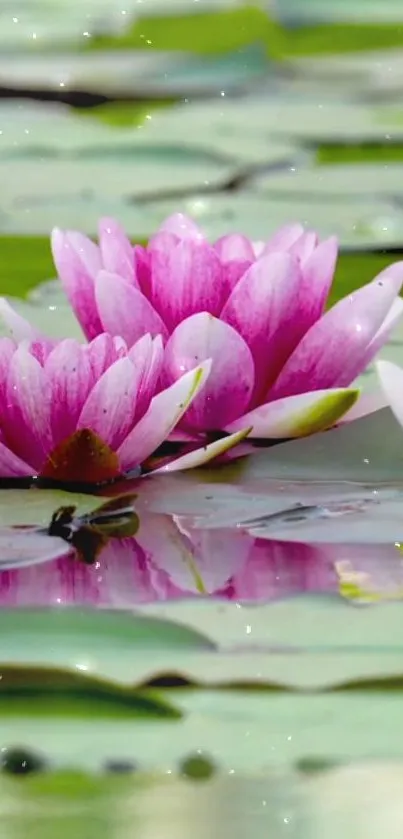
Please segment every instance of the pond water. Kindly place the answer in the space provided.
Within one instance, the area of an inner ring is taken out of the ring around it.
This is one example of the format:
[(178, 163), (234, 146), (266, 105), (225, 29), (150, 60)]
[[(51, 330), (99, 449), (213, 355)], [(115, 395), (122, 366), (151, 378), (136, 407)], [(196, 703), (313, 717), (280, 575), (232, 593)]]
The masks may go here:
[[(8, 481), (0, 477), (0, 814), (6, 839), (65, 837), (188, 837), (299, 837), (401, 837), (403, 751), (397, 733), (402, 724), (403, 432), (388, 407), (325, 433), (255, 449), (242, 459), (176, 474), (142, 475), (101, 488)], [(56, 277), (48, 240), (53, 226), (95, 234), (100, 216), (118, 217), (135, 243), (149, 239), (167, 216), (177, 212), (190, 214), (212, 240), (234, 231), (265, 241), (283, 224), (297, 222), (339, 239), (340, 253), (330, 304), (363, 285), (403, 253), (403, 12), (397, 0), (243, 2), (239, 0), (129, 0), (124, 5), (102, 0), (16, 0), (1, 4), (0, 21), (0, 292), (38, 329), (54, 338), (83, 336)], [(403, 364), (403, 327), (397, 326), (380, 357)], [(372, 364), (358, 383), (368, 394), (378, 381)], [(64, 527), (54, 525), (56, 511), (72, 507)]]

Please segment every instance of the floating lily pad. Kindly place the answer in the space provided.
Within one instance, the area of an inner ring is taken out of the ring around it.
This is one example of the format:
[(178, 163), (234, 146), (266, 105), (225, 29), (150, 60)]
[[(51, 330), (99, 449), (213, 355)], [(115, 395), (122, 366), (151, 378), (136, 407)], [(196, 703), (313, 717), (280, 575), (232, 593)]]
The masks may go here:
[[(120, 220), (127, 230), (132, 232), (133, 238), (142, 240), (151, 236), (155, 230), (155, 219), (147, 208), (126, 203), (123, 197), (111, 199), (95, 194), (76, 193), (64, 195), (58, 192), (57, 194), (45, 196), (43, 200), (30, 194), (22, 206), (9, 206), (7, 213), (0, 214), (0, 231), (6, 234), (7, 239), (11, 239), (13, 235), (27, 239), (33, 238), (46, 236), (56, 223), (62, 229), (76, 229), (93, 234), (96, 229), (99, 218), (109, 214)], [(37, 276), (33, 280), (27, 276), (25, 280), (25, 289), (33, 288), (38, 282)], [(47, 272), (42, 274), (41, 279), (52, 276), (52, 264), (49, 258)], [(13, 293), (14, 289), (8, 280), (9, 291)]]
[[(133, 140), (137, 147), (140, 141), (152, 146), (155, 145), (161, 150), (171, 144), (181, 146), (187, 149), (203, 149), (246, 164), (258, 164), (268, 166), (297, 163), (306, 158), (300, 148), (290, 140), (279, 139), (267, 131), (267, 117), (272, 107), (276, 107), (276, 99), (261, 100), (261, 108), (266, 117), (266, 123), (261, 117), (257, 126), (241, 118), (244, 108), (248, 109), (249, 98), (243, 99), (236, 118), (232, 102), (228, 105), (224, 95), (220, 109), (215, 101), (198, 105), (192, 102), (154, 113), (151, 119), (146, 121)], [(187, 127), (185, 136), (183, 130), (184, 121)]]
[[(380, 42), (366, 45), (361, 32), (361, 42), (365, 50), (357, 51), (360, 46), (360, 29), (351, 29), (352, 33), (356, 32), (356, 45), (348, 56), (341, 49), (339, 55), (337, 48), (333, 50), (334, 55), (314, 56), (307, 53), (302, 57), (291, 59), (290, 63), (300, 78), (330, 85), (344, 95), (347, 85), (349, 85), (349, 90), (357, 95), (369, 95), (376, 106), (373, 111), (374, 118), (377, 118), (378, 109), (384, 120), (388, 120), (388, 107), (384, 103), (385, 94), (389, 97), (397, 96), (396, 106), (400, 107), (399, 99), (403, 78), (403, 55), (400, 42), (396, 41), (394, 45), (382, 45)], [(393, 115), (390, 115), (390, 126), (393, 127)], [(329, 25), (328, 29), (329, 35), (333, 29)], [(378, 11), (382, 14), (381, 6)], [(399, 128), (396, 121), (395, 128)], [(399, 27), (394, 28), (399, 32)]]
[[(63, 155), (69, 156), (84, 152), (107, 154), (132, 151), (133, 138), (137, 135), (132, 130), (112, 128), (97, 119), (84, 118), (80, 112), (75, 113), (66, 106), (55, 103), (50, 104), (18, 99), (0, 101), (0, 148), (3, 156), (20, 157), (26, 155), (34, 158), (46, 156), (55, 157)], [(136, 114), (144, 120), (151, 109), (145, 101), (143, 109), (132, 107), (132, 127), (135, 123)]]
[[(319, 435), (282, 444), (244, 459), (232, 467), (224, 467), (219, 473), (209, 473), (226, 484), (230, 473), (232, 482), (240, 483), (267, 478), (270, 473), (270, 480), (285, 480), (293, 482), (315, 482), (320, 481), (326, 485), (341, 482), (352, 482), (370, 489), (374, 485), (394, 488), (399, 487), (403, 465), (403, 441), (402, 430), (389, 409), (385, 408), (360, 419)], [(224, 471), (228, 468), (232, 470), (226, 476)]]
[(303, 6), (296, 0), (283, 0), (279, 13), (282, 20), (292, 21), (300, 24), (307, 21), (311, 23), (326, 22), (341, 22), (346, 23), (350, 21), (354, 23), (358, 21), (367, 22), (378, 22), (382, 23), (389, 21), (403, 22), (403, 14), (399, 0), (385, 0), (381, 7), (376, 0), (355, 0), (354, 6), (347, 0), (330, 0), (324, 5), (318, 0), (306, 0)]
[[(156, 188), (162, 189), (175, 188), (196, 189), (206, 183), (216, 184), (233, 172), (226, 164), (214, 162), (202, 155), (196, 156), (192, 153), (174, 156), (169, 160), (165, 160), (163, 154), (152, 154), (144, 147), (141, 152), (138, 148), (130, 161), (124, 159), (108, 160), (107, 166), (103, 160), (66, 160), (58, 161), (42, 159), (32, 164), (30, 160), (4, 161), (0, 166), (0, 174), (3, 184), (3, 205), (5, 210), (20, 207), (24, 211), (39, 212), (41, 207), (56, 199), (66, 199), (76, 196), (95, 195), (107, 201), (128, 196), (154, 193)], [(17, 170), (20, 174), (20, 181), (16, 182)]]
[[(343, 203), (353, 201), (362, 202), (364, 198), (372, 201), (375, 194), (380, 201), (387, 199), (402, 199), (403, 165), (398, 163), (390, 163), (382, 165), (365, 163), (361, 164), (338, 164), (313, 168), (297, 168), (293, 171), (262, 176), (256, 179), (255, 185), (258, 190), (274, 197), (278, 196), (287, 197), (290, 202), (305, 197), (308, 202), (312, 197), (316, 198), (321, 197), (325, 203), (333, 204), (335, 200)], [(339, 215), (341, 211), (340, 205), (334, 209)], [(383, 218), (381, 212), (379, 219)]]
[(192, 121), (194, 126), (199, 125), (204, 133), (208, 124), (212, 134), (235, 135), (238, 139), (257, 136), (269, 142), (281, 138), (310, 145), (327, 142), (352, 142), (377, 141), (381, 143), (402, 141), (403, 135), (402, 125), (393, 118), (388, 119), (388, 111), (347, 100), (345, 96), (339, 98), (320, 95), (319, 91), (312, 91), (310, 95), (302, 95), (296, 81), (294, 93), (290, 83), (283, 95), (273, 95), (243, 97), (241, 108), (239, 100), (212, 101), (177, 107), (172, 114), (158, 115), (161, 120), (172, 124), (182, 112), (182, 117)]
[[(7, 53), (7, 60), (0, 61), (0, 78), (2, 86), (17, 90), (30, 90), (34, 93), (51, 92), (57, 98), (62, 94), (78, 91), (122, 99), (124, 96), (135, 99), (161, 99), (178, 98), (188, 95), (198, 96), (214, 95), (223, 90), (227, 92), (244, 86), (263, 75), (269, 66), (265, 49), (259, 46), (251, 46), (222, 55), (204, 57), (203, 62), (192, 53), (192, 44), (184, 45), (183, 50), (157, 51), (144, 48), (148, 40), (144, 37), (139, 49), (116, 49), (114, 43), (108, 50), (84, 51), (36, 52), (30, 51)], [(56, 41), (63, 42), (62, 22), (60, 22), (60, 34)]]
[[(337, 204), (321, 194), (316, 196), (308, 191), (294, 195), (273, 187), (271, 194), (255, 196), (251, 193), (220, 195), (199, 195), (170, 202), (153, 202), (156, 227), (168, 215), (176, 209), (194, 217), (209, 237), (216, 238), (234, 230), (241, 230), (254, 239), (265, 239), (281, 225), (297, 219), (306, 226), (315, 228), (322, 236), (337, 235), (343, 248), (357, 249), (398, 246), (402, 241), (403, 220), (400, 209), (381, 201), (370, 202), (369, 198)], [(320, 170), (316, 170), (312, 182), (314, 190), (315, 177), (319, 178)], [(275, 185), (280, 179), (273, 174)]]

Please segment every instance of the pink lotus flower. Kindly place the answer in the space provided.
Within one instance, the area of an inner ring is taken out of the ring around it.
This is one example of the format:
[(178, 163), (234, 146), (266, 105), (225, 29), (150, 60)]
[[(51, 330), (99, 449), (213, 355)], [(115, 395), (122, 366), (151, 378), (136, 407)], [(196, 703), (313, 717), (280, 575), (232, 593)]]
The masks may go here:
[(194, 440), (219, 430), (229, 433), (252, 426), (252, 438), (284, 438), (301, 436), (330, 427), (352, 408), (359, 392), (349, 386), (377, 354), (403, 313), (403, 303), (398, 297), (403, 281), (403, 262), (393, 264), (369, 284), (345, 298), (325, 313), (325, 306), (334, 273), (338, 248), (334, 237), (320, 243), (316, 234), (297, 224), (281, 229), (267, 243), (255, 245), (242, 235), (228, 235), (210, 245), (191, 219), (178, 215), (168, 219), (146, 247), (132, 246), (117, 222), (107, 219), (100, 222), (99, 247), (80, 233), (52, 231), (52, 249), (57, 270), (69, 300), (89, 341), (102, 332), (122, 336), (130, 347), (145, 333), (162, 336), (165, 346), (163, 380), (168, 386), (204, 359), (212, 358), (212, 369), (203, 391), (196, 397), (180, 421), (180, 437)]
[[(7, 338), (0, 339), (0, 476), (27, 476), (35, 473), (64, 480), (91, 482), (111, 479), (142, 464), (168, 436), (206, 382), (211, 364), (208, 360), (188, 371), (165, 389), (157, 391), (164, 355), (161, 337), (145, 335), (128, 350), (124, 341), (102, 333), (86, 346), (69, 338), (55, 345), (48, 341), (39, 340), (18, 344)], [(206, 461), (215, 456), (220, 446), (224, 449), (233, 443), (227, 439), (192, 454), (188, 464), (185, 456), (170, 466), (173, 470)]]

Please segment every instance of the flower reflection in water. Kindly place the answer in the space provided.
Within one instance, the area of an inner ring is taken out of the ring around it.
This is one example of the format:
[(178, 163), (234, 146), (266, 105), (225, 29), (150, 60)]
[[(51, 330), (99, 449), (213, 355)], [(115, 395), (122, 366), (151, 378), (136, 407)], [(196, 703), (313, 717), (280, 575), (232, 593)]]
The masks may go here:
[(82, 605), (128, 609), (140, 604), (184, 598), (212, 596), (240, 602), (267, 602), (304, 593), (341, 593), (360, 599), (360, 591), (368, 599), (401, 597), (403, 590), (403, 560), (394, 545), (378, 546), (315, 546), (254, 538), (245, 532), (236, 528), (208, 529), (189, 529), (181, 518), (157, 514), (143, 514), (137, 538), (111, 539), (94, 564), (89, 566), (80, 562), (71, 554), (51, 562), (0, 573), (0, 601), (2, 606)]

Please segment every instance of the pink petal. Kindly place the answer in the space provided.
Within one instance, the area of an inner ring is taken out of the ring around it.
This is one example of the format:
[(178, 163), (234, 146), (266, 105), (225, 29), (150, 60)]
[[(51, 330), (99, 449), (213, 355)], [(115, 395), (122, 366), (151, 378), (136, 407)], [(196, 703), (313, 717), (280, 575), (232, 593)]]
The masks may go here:
[(116, 336), (122, 336), (130, 347), (146, 333), (150, 333), (153, 337), (159, 334), (166, 335), (166, 329), (163, 322), (151, 304), (143, 294), (126, 281), (116, 275), (110, 274), (104, 271), (100, 271), (96, 278), (95, 289), (96, 302), (104, 331)]
[(102, 218), (99, 223), (99, 238), (100, 248), (103, 266), (106, 271), (112, 274), (116, 274), (136, 285), (134, 255), (133, 249), (123, 229), (116, 220), (109, 218)]
[(0, 298), (0, 317), (7, 326), (11, 336), (16, 342), (25, 341), (35, 341), (43, 337), (28, 321), (15, 311), (5, 298)]
[(382, 360), (376, 363), (376, 368), (382, 390), (393, 413), (400, 424), (403, 425), (403, 369), (391, 362)]
[(119, 448), (118, 453), (122, 470), (128, 471), (144, 461), (167, 439), (205, 383), (211, 370), (211, 361), (208, 360), (195, 369), (187, 373), (172, 385), (153, 398), (147, 412), (125, 439)]
[(300, 337), (322, 316), (334, 276), (338, 253), (338, 242), (336, 237), (331, 237), (320, 244), (304, 262), (302, 266), (303, 279), (300, 286), (298, 302), (304, 327)]
[(149, 297), (151, 292), (151, 252), (139, 245), (135, 245), (133, 250), (134, 256), (134, 266), (136, 282), (139, 288), (146, 297)]
[(164, 352), (162, 339), (160, 335), (153, 339), (147, 334), (136, 343), (128, 353), (129, 357), (133, 364), (139, 379), (139, 383), (136, 410), (136, 421), (140, 418), (146, 409), (157, 390), (157, 386), (160, 379), (163, 367)]
[(51, 238), (52, 253), (56, 268), (66, 294), (78, 320), (82, 327), (86, 337), (90, 340), (103, 331), (95, 303), (94, 278), (102, 266), (100, 253), (96, 245), (80, 233), (62, 231), (54, 228)]
[(182, 429), (176, 429), (170, 434), (169, 441), (174, 442), (184, 443), (203, 442), (204, 438), (204, 434), (194, 434), (187, 432)]
[(212, 370), (205, 388), (193, 402), (185, 417), (186, 428), (201, 430), (219, 430), (245, 411), (249, 404), (254, 385), (254, 363), (249, 349), (244, 341), (232, 327), (206, 313), (199, 313), (181, 322), (172, 335), (167, 344), (165, 352), (165, 371), (169, 382), (175, 381), (183, 372), (191, 369), (200, 362), (208, 358), (212, 359)]
[(195, 242), (192, 238), (179, 242), (175, 247), (164, 251), (157, 249), (152, 251), (151, 270), (151, 281), (152, 287), (151, 300), (170, 331), (182, 320), (197, 312), (206, 311), (216, 316), (220, 313), (224, 299), (225, 289), (223, 282), (223, 271), (220, 260), (212, 247), (206, 242)]
[(53, 350), (57, 345), (57, 340), (43, 339), (45, 340), (36, 340), (31, 342), (27, 345), (29, 349), (30, 354), (35, 357), (43, 368), (48, 357)]
[(237, 234), (224, 236), (213, 245), (219, 256), (224, 268), (223, 275), (223, 280), (226, 290), (226, 298), (228, 296), (244, 274), (255, 260), (255, 256), (252, 244), (246, 237)]
[(362, 355), (355, 358), (350, 366), (347, 366), (341, 378), (341, 385), (345, 386), (349, 384), (366, 369), (378, 353), (390, 338), (396, 326), (401, 320), (403, 316), (403, 299), (397, 298), (393, 303), (381, 326), (367, 347)]
[(95, 383), (108, 368), (117, 360), (127, 355), (127, 346), (123, 339), (119, 337), (115, 337), (105, 333), (102, 333), (87, 345), (87, 350), (91, 365), (93, 382)]
[(20, 458), (0, 440), (0, 477), (19, 477), (32, 475), (35, 471), (33, 467), (29, 465)]
[[(179, 591), (200, 594), (213, 593), (223, 587), (233, 575), (240, 571), (245, 564), (253, 547), (254, 541), (248, 534), (240, 530), (217, 529), (211, 530), (201, 530), (193, 527), (188, 530), (182, 524), (181, 518), (147, 514), (145, 518), (141, 519), (140, 529), (137, 537), (140, 544), (156, 565), (163, 569)], [(144, 530), (142, 526), (143, 520), (145, 524)]]
[(159, 228), (159, 233), (162, 232), (172, 234), (182, 240), (188, 239), (197, 240), (204, 239), (204, 236), (200, 229), (191, 218), (181, 213), (176, 213), (167, 218)]
[(135, 607), (137, 603), (155, 601), (156, 595), (151, 582), (148, 564), (143, 551), (137, 540), (130, 538), (123, 539), (111, 539), (99, 557), (97, 579), (100, 604), (114, 608), (127, 609)]
[(24, 346), (20, 345), (11, 359), (7, 382), (6, 411), (2, 419), (2, 425), (8, 445), (21, 458), (28, 463), (32, 464), (36, 470), (40, 469), (53, 447), (53, 440), (50, 424), (51, 390), (50, 383), (43, 368)]
[(13, 340), (7, 337), (3, 338), (0, 338), (0, 414), (2, 409), (1, 407), (5, 401), (7, 386), (7, 378), (11, 360), (16, 350), (16, 345)]
[(292, 355), (286, 363), (273, 388), (269, 391), (268, 398), (277, 399), (286, 396), (315, 390), (335, 387), (346, 380), (345, 372), (352, 368), (365, 357), (365, 350), (373, 339), (389, 311), (400, 290), (403, 279), (403, 263), (396, 263), (384, 271), (372, 282), (340, 301), (309, 329)]
[(70, 604), (77, 605), (85, 604), (98, 605), (99, 600), (97, 579), (99, 575), (98, 565), (88, 566), (76, 561), (70, 556), (66, 556), (55, 561), (0, 574), (0, 588), (2, 605), (31, 606), (57, 606)]
[(231, 586), (231, 598), (242, 601), (269, 601), (287, 597), (304, 592), (336, 592), (338, 588), (338, 580), (333, 561), (325, 556), (321, 549), (303, 544), (261, 540), (256, 539), (248, 561), (233, 578)]
[(308, 258), (312, 256), (318, 243), (318, 237), (315, 231), (306, 231), (288, 248), (288, 252), (295, 257), (303, 264), (305, 263)]
[(236, 448), (250, 433), (252, 427), (248, 427), (220, 439), (202, 447), (187, 453), (154, 470), (151, 474), (170, 473), (197, 468), (204, 465), (234, 449), (235, 457), (237, 452)]
[(134, 250), (135, 256), (135, 270), (138, 283), (141, 291), (148, 299), (152, 299), (152, 254), (156, 251), (167, 253), (175, 248), (180, 241), (178, 237), (170, 233), (160, 230), (150, 238), (147, 249), (140, 246), (135, 246)]
[(83, 407), (77, 422), (77, 428), (88, 428), (98, 434), (101, 439), (113, 449), (117, 448), (133, 424), (136, 406), (136, 399), (138, 382), (136, 372), (129, 358), (122, 358), (109, 367), (92, 389)]
[(274, 380), (285, 361), (300, 339), (304, 323), (303, 313), (297, 310), (297, 304), (302, 275), (296, 259), (285, 253), (274, 253), (255, 262), (236, 286), (223, 309), (221, 316), (224, 321), (234, 327), (248, 345), (252, 353), (255, 364), (256, 376), (256, 384), (255, 399), (260, 399), (266, 391), (270, 381)]
[(304, 228), (300, 223), (283, 226), (267, 241), (261, 254), (263, 256), (276, 252), (288, 250), (304, 233)]
[(222, 262), (227, 264), (233, 261), (246, 262), (254, 262), (255, 256), (252, 244), (248, 238), (240, 234), (224, 235), (214, 243), (214, 247)]
[[(183, 535), (176, 525), (173, 517), (146, 513), (140, 517), (140, 528), (136, 538), (143, 550), (149, 563), (154, 567), (155, 571), (151, 570), (151, 578), (163, 599), (168, 596), (168, 588), (165, 584), (161, 592), (161, 584), (168, 580), (173, 583), (179, 592), (194, 591), (198, 593), (205, 593), (196, 564), (194, 560), (192, 544), (187, 536)], [(164, 573), (162, 577), (157, 573), (158, 569)]]
[(359, 395), (359, 391), (347, 389), (333, 389), (335, 390), (316, 391), (288, 397), (262, 405), (231, 423), (225, 428), (229, 432), (234, 432), (240, 428), (251, 427), (250, 438), (266, 439), (286, 439), (305, 436), (325, 430), (333, 426), (355, 403)]
[(73, 434), (76, 429), (79, 416), (93, 384), (92, 368), (90, 358), (86, 347), (79, 345), (76, 341), (68, 339), (57, 345), (48, 358), (45, 365), (45, 372), (51, 388), (51, 404), (50, 411), (52, 432), (55, 447), (63, 440)]

